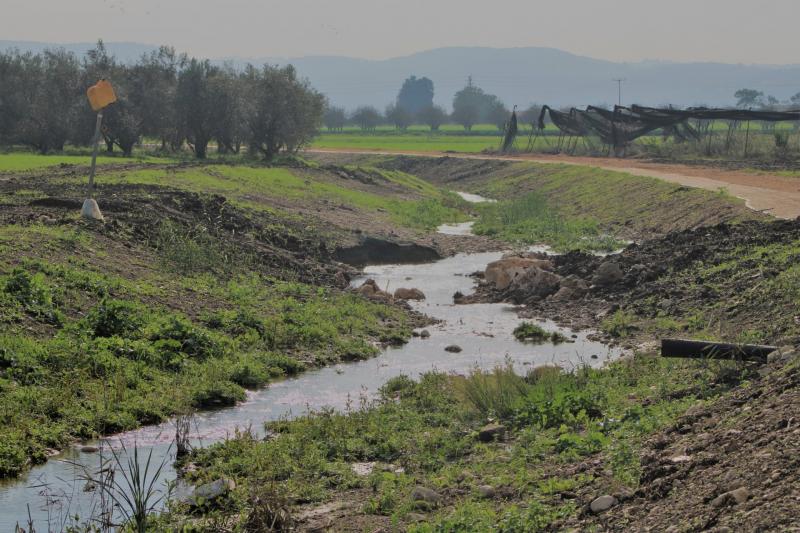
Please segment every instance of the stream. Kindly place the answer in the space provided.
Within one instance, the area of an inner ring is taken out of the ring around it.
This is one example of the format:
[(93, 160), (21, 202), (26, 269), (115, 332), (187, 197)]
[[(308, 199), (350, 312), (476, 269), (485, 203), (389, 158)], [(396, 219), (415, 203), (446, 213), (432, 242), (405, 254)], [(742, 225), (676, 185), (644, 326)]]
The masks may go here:
[[(545, 320), (541, 325), (547, 329), (561, 331), (574, 342), (559, 344), (527, 344), (516, 341), (512, 333), (520, 321), (513, 307), (506, 304), (483, 304), (453, 305), (452, 297), (456, 290), (468, 295), (476, 284), (470, 275), (503, 256), (501, 252), (460, 254), (428, 264), (367, 266), (362, 277), (353, 280), (352, 285), (358, 286), (370, 277), (383, 289), (393, 291), (398, 287), (418, 288), (427, 295), (424, 301), (410, 303), (414, 309), (441, 321), (427, 328), (430, 338), (413, 337), (406, 345), (387, 348), (373, 359), (316, 369), (249, 393), (246, 401), (233, 407), (198, 413), (192, 424), (192, 445), (205, 446), (232, 436), (237, 428), (251, 427), (255, 433), (264, 435), (264, 422), (301, 415), (326, 407), (343, 410), (349, 406), (358, 407), (362, 399), (371, 399), (387, 380), (402, 374), (414, 377), (432, 370), (465, 374), (476, 368), (489, 369), (510, 360), (521, 374), (538, 365), (555, 364), (570, 369), (583, 364), (599, 366), (618, 353), (604, 345), (587, 339), (588, 332), (574, 333)], [(103, 456), (110, 457), (107, 447), (112, 446), (125, 459), (121, 444), (129, 451), (138, 446), (140, 462), (152, 451), (152, 462), (157, 465), (166, 459), (160, 487), (177, 476), (171, 466), (175, 431), (174, 420), (110, 437), (101, 443), (88, 443), (101, 448), (100, 452), (84, 453), (75, 445), (19, 478), (0, 484), (0, 531), (13, 531), (16, 523), (25, 526), (29, 510), (38, 531), (60, 531), (71, 524), (72, 516), (88, 517), (97, 514), (100, 502), (98, 491), (84, 491), (85, 483), (82, 477), (85, 468), (98, 470)], [(441, 226), (441, 233), (469, 235), (471, 222)], [(454, 344), (463, 348), (460, 353), (448, 353), (444, 348)], [(468, 201), (484, 201), (475, 195), (469, 195)]]

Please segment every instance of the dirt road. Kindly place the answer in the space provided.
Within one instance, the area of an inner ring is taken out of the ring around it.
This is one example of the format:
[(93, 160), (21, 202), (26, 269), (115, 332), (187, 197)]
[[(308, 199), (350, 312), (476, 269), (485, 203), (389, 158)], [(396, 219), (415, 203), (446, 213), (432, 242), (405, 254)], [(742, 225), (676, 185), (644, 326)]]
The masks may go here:
[(403, 155), (425, 157), (449, 157), (467, 159), (521, 161), (589, 166), (628, 173), (633, 175), (653, 177), (687, 186), (713, 190), (726, 189), (731, 195), (744, 199), (748, 207), (754, 210), (763, 211), (779, 218), (792, 219), (800, 216), (800, 178), (787, 177), (774, 174), (741, 171), (677, 164), (667, 164), (621, 159), (566, 156), (562, 155), (526, 155), (510, 156), (440, 152), (387, 151), (360, 150), (310, 149), (309, 153), (393, 155)]

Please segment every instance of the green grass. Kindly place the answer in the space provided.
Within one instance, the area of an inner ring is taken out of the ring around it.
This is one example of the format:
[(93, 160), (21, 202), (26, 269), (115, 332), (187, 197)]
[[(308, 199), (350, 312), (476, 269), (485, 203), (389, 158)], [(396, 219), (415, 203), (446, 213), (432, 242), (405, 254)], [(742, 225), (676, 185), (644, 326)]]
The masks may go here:
[[(35, 170), (58, 165), (75, 165), (88, 166), (91, 161), (90, 155), (44, 155), (21, 152), (13, 153), (0, 153), (0, 172), (16, 172), (30, 170)], [(101, 156), (97, 158), (97, 165), (118, 164), (128, 162), (160, 163), (169, 161), (168, 159), (144, 156), (139, 156), (131, 158), (126, 158), (114, 156)]]
[[(361, 510), (367, 515), (388, 515), (392, 524), (420, 532), (445, 531), (541, 531), (551, 529), (553, 523), (580, 511), (572, 501), (553, 496), (561, 491), (574, 491), (590, 485), (595, 493), (617, 490), (621, 485), (635, 488), (639, 478), (638, 447), (647, 436), (673, 422), (690, 405), (713, 397), (724, 389), (694, 386), (699, 383), (711, 384), (720, 371), (736, 370), (732, 364), (704, 365), (696, 361), (673, 361), (652, 357), (638, 357), (631, 361), (613, 364), (605, 370), (580, 369), (570, 373), (550, 371), (517, 376), (510, 367), (500, 367), (490, 372), (475, 371), (466, 378), (430, 372), (415, 382), (401, 375), (385, 385), (381, 400), (346, 413), (323, 411), (295, 419), (267, 424), (277, 437), (264, 442), (245, 432), (228, 441), (197, 452), (191, 460), (201, 468), (190, 477), (195, 482), (223, 477), (235, 478), (237, 487), (228, 510), (208, 511), (215, 521), (231, 515), (252, 521), (259, 505), (291, 513), (291, 501), (310, 503), (347, 500), (357, 493), (364, 499)], [(509, 433), (507, 442), (483, 443), (475, 437), (488, 416), (506, 425)], [(604, 460), (611, 473), (600, 479), (574, 473), (574, 465), (590, 456)], [(413, 487), (422, 485), (447, 496), (441, 506), (420, 506), (411, 499)], [(507, 495), (501, 499), (481, 500), (476, 487), (488, 484)], [(372, 474), (360, 478), (350, 467), (352, 462), (378, 462)], [(411, 512), (427, 514), (424, 523), (407, 524)], [(259, 487), (272, 487), (268, 501), (256, 500)], [(167, 523), (181, 518), (178, 514), (161, 518)]]
[[(212, 240), (203, 241), (204, 259), (191, 270), (180, 268), (185, 254), (165, 254), (155, 261), (134, 246), (122, 257), (96, 252), (101, 247), (89, 229), (15, 225), (0, 228), (0, 430), (0, 477), (14, 477), (31, 465), (45, 460), (47, 448), (61, 448), (76, 438), (88, 438), (162, 420), (167, 416), (199, 408), (229, 405), (244, 398), (244, 391), (314, 366), (371, 357), (378, 352), (372, 341), (398, 343), (411, 336), (406, 315), (398, 309), (368, 301), (350, 293), (281, 280), (247, 271), (247, 264), (218, 265), (224, 254), (206, 251), (220, 245)], [(140, 275), (109, 273), (131, 260), (135, 263), (149, 263), (149, 269)], [(84, 259), (99, 255), (102, 261), (94, 267)]]
[(459, 137), (447, 135), (428, 135), (408, 134), (404, 135), (330, 134), (320, 134), (311, 145), (312, 149), (349, 149), (382, 151), (443, 152), (450, 151), (454, 152), (479, 153), (488, 149), (495, 149), (499, 146), (500, 136), (477, 136)]
[(246, 207), (274, 212), (273, 200), (318, 201), (333, 202), (373, 212), (386, 212), (389, 219), (401, 225), (422, 230), (430, 230), (443, 223), (464, 220), (466, 215), (461, 210), (464, 204), (420, 179), (404, 173), (372, 169), (379, 177), (395, 184), (421, 198), (417, 199), (406, 199), (381, 195), (352, 188), (315, 178), (312, 173), (297, 169), (254, 167), (239, 165), (210, 165), (188, 169), (139, 169), (104, 174), (98, 179), (104, 183), (115, 183), (169, 186), (200, 193), (224, 195), (235, 204)]
[(611, 236), (604, 234), (595, 220), (588, 218), (571, 218), (561, 215), (556, 209), (549, 205), (541, 193), (532, 192), (512, 200), (504, 200), (479, 206), (480, 215), (473, 228), (475, 234), (495, 237), (509, 242), (531, 244), (548, 244), (557, 251), (581, 250), (594, 251), (611, 251), (620, 247), (622, 243)]
[[(743, 200), (732, 197), (724, 191), (712, 191), (685, 187), (654, 178), (632, 175), (628, 173), (584, 166), (519, 162), (499, 169), (489, 174), (483, 182), (474, 184), (470, 191), (511, 203), (517, 211), (536, 213), (541, 203), (554, 210), (568, 224), (575, 224), (574, 233), (584, 232), (590, 235), (604, 232), (628, 238), (640, 238), (651, 233), (663, 234), (671, 229), (689, 228), (709, 223), (709, 214), (731, 222), (765, 217), (746, 208)], [(530, 193), (536, 193), (538, 200), (522, 200)], [(502, 216), (502, 210), (495, 206), (495, 213)]]

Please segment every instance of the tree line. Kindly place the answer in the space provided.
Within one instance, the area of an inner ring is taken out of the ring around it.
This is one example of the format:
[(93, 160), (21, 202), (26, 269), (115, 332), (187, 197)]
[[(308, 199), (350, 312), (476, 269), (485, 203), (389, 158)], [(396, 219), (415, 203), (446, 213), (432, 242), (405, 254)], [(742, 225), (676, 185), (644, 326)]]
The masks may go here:
[[(432, 131), (438, 131), (443, 124), (452, 123), (461, 125), (465, 131), (471, 131), (475, 124), (494, 124), (500, 131), (504, 131), (511, 112), (497, 96), (487, 93), (479, 87), (469, 78), (465, 87), (454, 95), (451, 113), (434, 103), (434, 83), (426, 77), (419, 78), (412, 76), (405, 80), (399, 91), (396, 101), (388, 105), (383, 112), (373, 106), (361, 106), (349, 113), (343, 107), (329, 106), (326, 110), (323, 122), (329, 131), (342, 131), (346, 125), (354, 125), (367, 132), (374, 131), (379, 125), (391, 125), (402, 131), (414, 124), (423, 124), (429, 126)], [(520, 113), (519, 119), (525, 123), (534, 123), (542, 106), (531, 104), (528, 109)]]
[(109, 54), (101, 41), (82, 58), (60, 48), (35, 54), (14, 50), (0, 53), (0, 144), (28, 146), (42, 153), (62, 150), (66, 144), (88, 145), (93, 138), (95, 115), (88, 103), (85, 90), (102, 78), (110, 80), (119, 99), (104, 110), (102, 137), (108, 152), (118, 148), (126, 155), (131, 155), (133, 148), (145, 138), (157, 142), (162, 150), (178, 151), (187, 144), (197, 158), (205, 158), (211, 141), (215, 141), (220, 153), (238, 153), (245, 145), (249, 152), (270, 159), (282, 152), (293, 152), (308, 143), (321, 125), (326, 104), (324, 96), (299, 77), (292, 66), (280, 67), (268, 65), (257, 67), (249, 64), (243, 69), (212, 64), (209, 60), (191, 58), (167, 46), (143, 56), (135, 64), (122, 64)]

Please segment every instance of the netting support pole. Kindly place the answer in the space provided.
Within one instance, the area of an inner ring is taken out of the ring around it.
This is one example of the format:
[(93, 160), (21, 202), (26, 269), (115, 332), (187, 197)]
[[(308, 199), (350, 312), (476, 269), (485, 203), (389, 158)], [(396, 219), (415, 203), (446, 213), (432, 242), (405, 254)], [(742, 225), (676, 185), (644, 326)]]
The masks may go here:
[(712, 120), (711, 124), (708, 130), (708, 134), (707, 153), (709, 156), (711, 153), (711, 143), (714, 130), (715, 122), (715, 120)]
[(744, 158), (746, 159), (747, 157), (749, 141), (750, 121), (749, 119), (747, 122), (746, 133), (746, 137), (744, 151)]
[(94, 190), (94, 181), (96, 169), (96, 162), (99, 140), (101, 133), (101, 127), (103, 116), (102, 110), (97, 113), (95, 130), (92, 143), (93, 144), (92, 155), (88, 184), (88, 198), (93, 198)]

